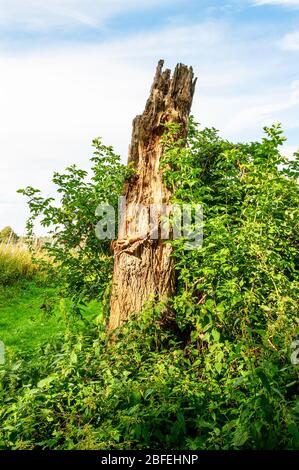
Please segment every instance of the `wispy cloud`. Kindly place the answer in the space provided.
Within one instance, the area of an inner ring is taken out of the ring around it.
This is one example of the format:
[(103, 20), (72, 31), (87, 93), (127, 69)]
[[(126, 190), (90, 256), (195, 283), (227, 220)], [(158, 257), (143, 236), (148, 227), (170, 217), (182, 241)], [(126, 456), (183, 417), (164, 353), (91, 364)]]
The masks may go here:
[(299, 51), (299, 31), (295, 31), (286, 34), (279, 43), (279, 46), (284, 50), (295, 51)]
[[(19, 31), (36, 31), (49, 30), (59, 27), (75, 27), (79, 25), (91, 27), (99, 27), (104, 24), (106, 20), (116, 15), (134, 10), (144, 10), (167, 4), (173, 3), (173, 0), (78, 0), (0, 0), (0, 25), (6, 29), (15, 28)], [(181, 0), (174, 0), (177, 2)]]
[(290, 7), (299, 7), (299, 0), (253, 0), (254, 4), (259, 5), (278, 5)]
[[(235, 132), (247, 129), (252, 129), (258, 126), (261, 128), (265, 125), (269, 125), (276, 121), (280, 121), (283, 117), (285, 123), (287, 119), (288, 121), (287, 112), (294, 109), (298, 115), (299, 107), (299, 80), (295, 80), (287, 87), (275, 90), (271, 90), (271, 93), (260, 95), (253, 97), (248, 96), (252, 104), (243, 107), (240, 112), (235, 114), (225, 127), (226, 131), (234, 131)], [(288, 123), (294, 127), (299, 126), (299, 119), (296, 120)]]
[(155, 56), (158, 57), (162, 54), (165, 57), (179, 57), (181, 61), (207, 54), (213, 49), (215, 53), (226, 43), (229, 32), (227, 25), (219, 21), (208, 21), (184, 26), (177, 26), (162, 28), (158, 31), (141, 32), (128, 37), (121, 40), (117, 39), (106, 44), (104, 47), (108, 46), (112, 56), (127, 58), (138, 57), (146, 58)]

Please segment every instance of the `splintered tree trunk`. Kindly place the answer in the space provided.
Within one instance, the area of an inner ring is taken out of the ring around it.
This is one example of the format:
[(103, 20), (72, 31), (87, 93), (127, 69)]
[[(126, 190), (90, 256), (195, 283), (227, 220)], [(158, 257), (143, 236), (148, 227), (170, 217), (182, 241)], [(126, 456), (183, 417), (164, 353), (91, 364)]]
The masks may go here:
[(163, 123), (170, 122), (180, 123), (180, 137), (186, 137), (187, 133), (188, 120), (195, 86), (195, 82), (192, 68), (181, 64), (177, 64), (172, 78), (170, 70), (161, 71), (164, 63), (161, 59), (158, 65), (149, 97), (143, 114), (136, 117), (133, 122), (132, 140), (130, 145), (128, 162), (133, 166), (135, 173), (125, 184), (124, 192), (126, 208), (122, 216), (119, 229), (118, 239), (112, 243), (114, 254), (114, 264), (113, 281), (110, 308), (109, 330), (113, 330), (125, 322), (132, 313), (139, 313), (147, 302), (151, 301), (167, 303), (167, 299), (173, 294), (175, 285), (175, 275), (170, 245), (162, 241), (161, 230), (155, 231), (150, 216), (150, 206), (168, 204), (171, 194), (164, 184), (160, 167), (160, 161), (163, 151), (161, 140), (164, 130)]

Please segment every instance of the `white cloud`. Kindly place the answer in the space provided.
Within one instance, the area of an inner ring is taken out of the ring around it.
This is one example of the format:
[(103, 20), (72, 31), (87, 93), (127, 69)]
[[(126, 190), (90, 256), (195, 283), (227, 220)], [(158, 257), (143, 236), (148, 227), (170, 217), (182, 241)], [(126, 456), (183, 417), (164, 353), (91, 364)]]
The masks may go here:
[(9, 29), (14, 27), (20, 30), (37, 31), (60, 27), (71, 27), (80, 25), (92, 27), (102, 26), (106, 20), (113, 16), (127, 11), (148, 9), (156, 7), (158, 5), (170, 3), (172, 0), (71, 0), (0, 0), (0, 23), (2, 28)]
[(266, 4), (273, 5), (280, 5), (290, 7), (299, 7), (299, 0), (253, 0), (255, 4), (260, 5), (268, 5)]
[(295, 32), (288, 33), (285, 35), (279, 43), (279, 46), (284, 50), (295, 51), (299, 51), (299, 31), (293, 31)]
[[(95, 45), (90, 44), (44, 49), (38, 52), (10, 52), (0, 56), (0, 226), (11, 225), (22, 234), (27, 210), (23, 198), (15, 193), (16, 189), (29, 185), (38, 187), (50, 195), (53, 190), (50, 180), (53, 171), (62, 170), (68, 165), (74, 163), (84, 167), (88, 167), (88, 156), (92, 154), (91, 140), (98, 135), (103, 137), (105, 143), (114, 145), (125, 161), (131, 132), (131, 120), (143, 110), (157, 61), (162, 57), (166, 59), (166, 66), (173, 67), (178, 60), (193, 66), (199, 78), (193, 108), (196, 117), (203, 125), (214, 126), (224, 131), (226, 137), (238, 140), (257, 138), (260, 123), (265, 117), (271, 119), (281, 115), (288, 117), (290, 126), (296, 124), (296, 117), (288, 115), (289, 110), (297, 110), (297, 86), (295, 82), (293, 90), (283, 88), (277, 92), (268, 82), (268, 75), (272, 77), (274, 68), (269, 58), (265, 62), (263, 54), (259, 55), (260, 43), (250, 47), (250, 57), (245, 57), (246, 46), (231, 38), (231, 30), (222, 23), (210, 22), (187, 27), (178, 26)], [(257, 90), (253, 97), (249, 90), (261, 83), (267, 83), (268, 96)]]
[(294, 153), (299, 151), (299, 146), (293, 146), (285, 145), (283, 148), (283, 154), (287, 157), (291, 159), (294, 157)]
[[(236, 113), (230, 121), (226, 124), (225, 129), (228, 132), (234, 131), (235, 132), (256, 127), (261, 128), (266, 125), (270, 125), (274, 122), (284, 120), (285, 124), (288, 118), (287, 112), (293, 109), (298, 113), (299, 109), (299, 80), (294, 80), (288, 87), (284, 87), (281, 89), (271, 90), (260, 95), (247, 97), (248, 102), (239, 113)], [(296, 123), (293, 121), (291, 125), (294, 127), (299, 124), (298, 118)]]
[(185, 26), (178, 26), (162, 29), (158, 31), (136, 34), (131, 37), (121, 40), (111, 41), (108, 45), (111, 56), (129, 59), (135, 57), (150, 58), (162, 54), (169, 57), (178, 57), (183, 60), (187, 58), (197, 57), (205, 54), (205, 47), (207, 56), (212, 49), (221, 47), (224, 43), (229, 32), (227, 27), (222, 22), (207, 22)]

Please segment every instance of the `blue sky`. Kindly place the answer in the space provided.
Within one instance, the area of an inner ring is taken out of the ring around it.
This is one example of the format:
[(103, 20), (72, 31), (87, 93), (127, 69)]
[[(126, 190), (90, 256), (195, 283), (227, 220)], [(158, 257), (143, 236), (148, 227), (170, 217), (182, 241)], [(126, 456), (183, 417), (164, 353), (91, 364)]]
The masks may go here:
[(0, 226), (10, 225), (23, 234), (27, 212), (25, 203), (15, 190), (26, 185), (38, 186), (50, 196), (54, 190), (51, 181), (51, 173), (73, 163), (86, 167), (92, 150), (90, 144), (93, 138), (100, 135), (106, 143), (114, 145), (125, 162), (130, 136), (132, 118), (143, 110), (157, 61), (164, 57), (166, 66), (173, 67), (177, 61), (192, 65), (198, 78), (192, 113), (201, 124), (218, 128), (223, 136), (238, 141), (261, 138), (263, 126), (281, 120), (288, 140), (283, 152), (290, 155), (299, 145), (299, 0), (83, 0), (0, 0)]

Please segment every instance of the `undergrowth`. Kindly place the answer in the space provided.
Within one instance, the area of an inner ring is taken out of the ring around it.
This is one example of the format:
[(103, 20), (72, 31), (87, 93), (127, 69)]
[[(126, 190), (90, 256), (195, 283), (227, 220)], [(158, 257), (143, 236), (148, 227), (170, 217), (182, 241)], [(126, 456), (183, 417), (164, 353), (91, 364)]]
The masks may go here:
[[(57, 215), (57, 245), (52, 245), (52, 254), (62, 265), (71, 289), (79, 302), (60, 304), (67, 325), (60, 338), (43, 345), (34, 357), (12, 358), (1, 368), (0, 444), (3, 449), (174, 449), (299, 449), (298, 358), (294, 349), (298, 335), (298, 152), (291, 161), (281, 156), (280, 147), (284, 140), (279, 125), (266, 129), (262, 142), (235, 144), (222, 140), (214, 129), (201, 130), (191, 121), (187, 146), (176, 137), (176, 125), (168, 127), (164, 142), (163, 168), (166, 183), (174, 192), (173, 203), (202, 204), (204, 215), (204, 244), (195, 250), (186, 250), (185, 238), (171, 241), (177, 274), (177, 290), (171, 302), (176, 321), (175, 328), (167, 329), (163, 320), (163, 306), (151, 304), (136, 318), (132, 318), (109, 338), (106, 332), (107, 311), (105, 302), (111, 279), (111, 262), (107, 242), (96, 249), (92, 223), (88, 230), (78, 217), (88, 200), (86, 214), (95, 213), (97, 193), (103, 197), (103, 188), (113, 199), (123, 184), (124, 171), (110, 148), (98, 147), (104, 154), (104, 164), (97, 154), (93, 187), (87, 187), (82, 174), (72, 167), (67, 177), (55, 176), (63, 194), (61, 208), (57, 210), (30, 187), (27, 191), (34, 217), (44, 215), (45, 226)], [(83, 252), (73, 262), (71, 258), (75, 243), (82, 247), (82, 240), (86, 241)], [(89, 305), (88, 300), (95, 287), (99, 290), (100, 303)], [(73, 272), (80, 259), (84, 260), (81, 271)], [(92, 274), (84, 287), (88, 265)], [(68, 239), (73, 220), (76, 230)]]

